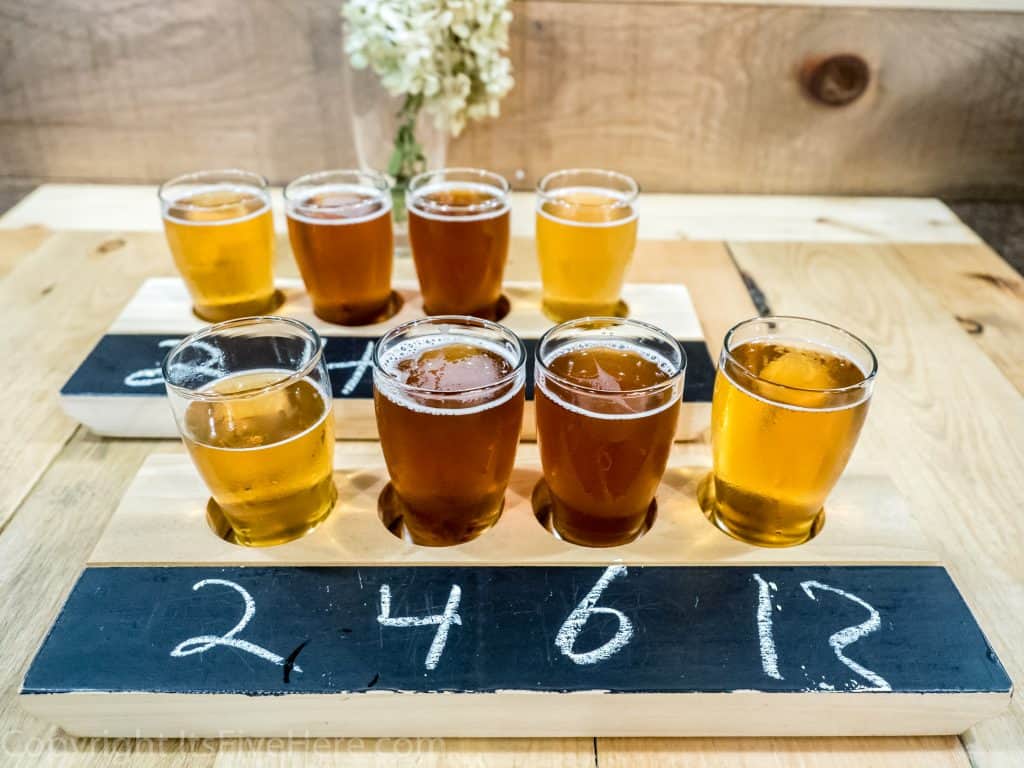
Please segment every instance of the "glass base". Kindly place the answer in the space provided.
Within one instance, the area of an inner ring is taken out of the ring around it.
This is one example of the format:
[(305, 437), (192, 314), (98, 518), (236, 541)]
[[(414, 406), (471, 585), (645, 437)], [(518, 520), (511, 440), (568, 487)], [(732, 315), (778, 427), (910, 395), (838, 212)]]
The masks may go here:
[(245, 317), (270, 315), (284, 304), (286, 298), (281, 290), (275, 290), (269, 300), (260, 300), (214, 305), (193, 305), (193, 312), (198, 318), (206, 322), (215, 323)]
[(398, 313), (403, 305), (403, 300), (400, 294), (392, 290), (385, 304), (369, 311), (356, 311), (349, 307), (340, 307), (314, 306), (314, 314), (326, 322), (337, 325), (355, 327), (380, 323), (389, 319)]
[(742, 529), (730, 524), (720, 510), (715, 494), (714, 474), (710, 472), (700, 481), (697, 491), (698, 502), (705, 517), (720, 530), (733, 538), (748, 544), (769, 548), (783, 548), (799, 545), (809, 541), (819, 534), (825, 524), (825, 512), (824, 507), (818, 511), (806, 534), (793, 537), (785, 537), (781, 531), (769, 531), (750, 529)]
[(637, 540), (644, 536), (653, 525), (657, 516), (657, 499), (652, 500), (648, 508), (646, 516), (638, 528), (632, 531), (628, 535), (612, 540), (581, 540), (565, 534), (558, 528), (553, 511), (553, 504), (550, 488), (542, 477), (535, 486), (531, 496), (532, 509), (536, 518), (543, 528), (555, 538), (562, 541), (579, 546), (594, 548), (604, 548), (624, 545)]
[(220, 538), (229, 543), (241, 546), (256, 548), (274, 546), (296, 540), (305, 536), (314, 530), (329, 517), (335, 506), (338, 498), (337, 491), (332, 481), (331, 486), (333, 490), (330, 500), (322, 512), (315, 517), (304, 521), (302, 525), (280, 533), (267, 540), (243, 540), (238, 537), (235, 530), (231, 526), (221, 506), (211, 497), (207, 502), (206, 515), (207, 522), (212, 531)]
[(564, 322), (585, 317), (608, 317), (627, 318), (629, 314), (629, 306), (621, 299), (613, 305), (572, 303), (542, 300), (541, 308), (544, 315), (549, 319), (557, 323)]
[(500, 518), (504, 508), (504, 498), (496, 514), (468, 528), (464, 527), (459, 533), (437, 529), (427, 532), (418, 532), (407, 524), (409, 516), (409, 510), (395, 490), (393, 485), (389, 481), (378, 498), (378, 517), (391, 534), (406, 542), (421, 546), (438, 547), (453, 546), (474, 540), (494, 526)]
[(509, 312), (511, 307), (509, 298), (504, 293), (499, 296), (496, 304), (492, 307), (468, 312), (454, 311), (450, 311), (436, 312), (431, 308), (424, 307), (424, 312), (427, 316), (446, 315), (466, 315), (496, 322), (500, 322)]

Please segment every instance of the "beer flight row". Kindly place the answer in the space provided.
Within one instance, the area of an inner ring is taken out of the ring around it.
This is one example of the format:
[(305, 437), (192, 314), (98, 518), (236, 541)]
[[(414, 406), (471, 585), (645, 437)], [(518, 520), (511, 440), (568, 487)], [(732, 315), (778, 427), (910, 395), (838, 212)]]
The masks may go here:
[[(392, 207), (401, 205), (407, 213), (410, 244), (426, 314), (461, 314), (496, 320), (510, 237), (509, 183), (500, 175), (481, 169), (459, 168), (422, 173), (411, 180), (403, 198), (383, 175), (370, 171), (340, 170), (306, 174), (287, 185), (284, 194), (290, 243), (317, 317), (343, 326), (381, 322), (397, 310), (392, 293), (393, 234)], [(260, 175), (237, 170), (191, 173), (165, 182), (159, 192), (167, 241), (200, 317), (212, 322), (273, 312), (277, 300), (273, 283), (274, 236), (267, 182)], [(537, 247), (543, 287), (543, 310), (555, 321), (590, 315), (615, 315), (624, 278), (635, 246), (637, 184), (628, 176), (604, 170), (564, 170), (547, 175), (537, 188)]]
[[(252, 316), (209, 326), (182, 341), (163, 361), (163, 375), (176, 422), (193, 461), (238, 543), (254, 546), (281, 544), (310, 532), (337, 507), (346, 514), (332, 478), (334, 432), (330, 382), (318, 333), (298, 320)], [(846, 465), (865, 419), (877, 368), (873, 352), (858, 338), (832, 325), (802, 318), (768, 317), (741, 322), (726, 334), (715, 383), (712, 410), (713, 469), (698, 493), (704, 513), (724, 532), (755, 545), (786, 546), (806, 542), (821, 526), (824, 501)], [(375, 410), (382, 451), (391, 482), (380, 498), (384, 519), (402, 519), (408, 537), (419, 545), (452, 545), (483, 534), (500, 516), (516, 455), (523, 416), (526, 384), (526, 348), (516, 334), (498, 323), (464, 314), (421, 318), (393, 328), (375, 345), (372, 362)], [(536, 431), (553, 529), (561, 539), (583, 546), (615, 546), (643, 535), (673, 445), (686, 367), (685, 353), (673, 336), (649, 324), (615, 317), (590, 317), (567, 321), (548, 330), (537, 343), (534, 379)]]

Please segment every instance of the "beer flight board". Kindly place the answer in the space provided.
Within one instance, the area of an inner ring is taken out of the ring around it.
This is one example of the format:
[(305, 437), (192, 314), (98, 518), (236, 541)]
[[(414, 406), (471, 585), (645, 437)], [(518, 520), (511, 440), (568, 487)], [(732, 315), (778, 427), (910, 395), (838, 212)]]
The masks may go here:
[[(60, 391), (61, 402), (66, 412), (98, 434), (119, 437), (177, 437), (177, 432), (165, 394), (160, 365), (165, 355), (180, 339), (207, 324), (192, 313), (190, 300), (182, 280), (175, 278), (149, 278)], [(374, 342), (389, 329), (405, 321), (424, 316), (415, 283), (395, 283), (402, 305), (397, 314), (384, 323), (360, 327), (343, 327), (323, 322), (313, 314), (308, 298), (299, 280), (278, 280), (285, 301), (275, 313), (309, 322), (326, 339), (325, 356), (332, 379), (337, 436), (342, 439), (376, 437), (376, 426), (373, 413), (371, 356)], [(624, 286), (623, 298), (631, 318), (650, 322), (673, 334), (682, 344), (688, 360), (678, 437), (690, 440), (708, 427), (715, 368), (687, 288), (679, 284), (633, 284)], [(540, 283), (513, 282), (503, 285), (510, 312), (500, 321), (522, 337), (528, 349), (527, 399), (532, 401), (533, 355), (537, 340), (553, 323), (540, 312)], [(533, 415), (529, 409), (523, 424), (527, 436), (533, 433)]]
[(546, 530), (531, 501), (541, 475), (536, 444), (522, 442), (503, 514), (494, 527), (472, 542), (448, 548), (416, 547), (394, 536), (378, 518), (376, 502), (388, 479), (378, 446), (373, 442), (340, 442), (335, 461), (340, 504), (322, 525), (303, 539), (269, 549), (241, 548), (217, 536), (205, 520), (206, 491), (183, 452), (150, 455), (115, 512), (25, 678), (20, 697), (23, 707), (77, 735), (143, 736), (302, 735), (401, 736), (877, 735), (958, 733), (1008, 707), (1012, 683), (945, 569), (936, 562), (901, 498), (885, 478), (853, 475), (842, 478), (830, 501), (828, 522), (817, 538), (795, 549), (758, 549), (725, 537), (701, 517), (693, 489), (706, 469), (706, 450), (680, 443), (673, 449), (651, 529), (636, 542), (612, 549), (589, 549), (560, 542)]

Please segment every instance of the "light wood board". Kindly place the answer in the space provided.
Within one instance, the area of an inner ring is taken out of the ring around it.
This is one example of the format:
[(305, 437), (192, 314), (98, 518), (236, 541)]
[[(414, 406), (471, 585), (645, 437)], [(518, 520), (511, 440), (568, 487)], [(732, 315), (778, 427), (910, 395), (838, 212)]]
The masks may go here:
[[(829, 502), (826, 528), (811, 542), (794, 549), (759, 549), (729, 539), (701, 516), (694, 497), (696, 481), (707, 472), (705, 447), (676, 447), (658, 496), (658, 516), (651, 530), (635, 543), (605, 550), (576, 547), (556, 539), (535, 520), (529, 498), (540, 476), (536, 445), (522, 444), (500, 522), (471, 543), (445, 548), (417, 547), (397, 539), (376, 516), (376, 500), (387, 479), (377, 444), (344, 442), (337, 445), (335, 462), (340, 501), (329, 519), (306, 537), (282, 546), (251, 550), (222, 541), (205, 523), (206, 492), (187, 458), (180, 453), (151, 456), (140, 470), (88, 562), (122, 580), (124, 573), (101, 566), (134, 565), (146, 572), (171, 566), (357, 566), (632, 565), (777, 565), (900, 564), (910, 580), (917, 564), (935, 562), (905, 505), (884, 478), (845, 477)], [(284, 691), (284, 698), (211, 691), (166, 693), (160, 689), (117, 688), (23, 692), (22, 703), (31, 712), (79, 735), (147, 736), (173, 734), (210, 737), (226, 731), (255, 736), (433, 736), (552, 736), (606, 734), (620, 736), (713, 736), (918, 735), (956, 733), (1005, 709), (1010, 692), (937, 688), (910, 692), (823, 692), (799, 682), (793, 691), (743, 690), (679, 692), (609, 692), (599, 685), (593, 690), (416, 691), (375, 689), (362, 695), (324, 691), (306, 694)], [(144, 633), (149, 630), (129, 620), (122, 631)], [(108, 588), (105, 600), (122, 601), (121, 590)], [(156, 622), (155, 607), (147, 599), (145, 611)], [(288, 587), (289, 601), (306, 604)], [(132, 609), (121, 606), (116, 615), (127, 618)], [(334, 600), (347, 599), (329, 589)]]
[(709, 469), (706, 447), (675, 446), (658, 497), (658, 514), (651, 531), (633, 543), (609, 549), (581, 548), (553, 538), (534, 517), (530, 496), (541, 476), (537, 445), (521, 443), (502, 516), (493, 528), (472, 542), (445, 548), (419, 547), (395, 538), (380, 521), (376, 502), (388, 479), (379, 443), (338, 442), (334, 459), (340, 500), (331, 516), (310, 535), (288, 544), (270, 548), (247, 548), (227, 543), (214, 534), (206, 523), (206, 490), (186, 454), (152, 454), (132, 483), (89, 559), (90, 565), (163, 564), (271, 565), (404, 564), (603, 564), (611, 561), (638, 564), (923, 564), (939, 562), (900, 496), (884, 476), (845, 476), (830, 500), (826, 526), (818, 537), (801, 547), (781, 549), (750, 547), (724, 535), (704, 519), (694, 497), (696, 485)]
[(991, 693), (959, 694), (885, 694), (842, 694), (825, 704), (820, 693), (791, 694), (731, 693), (679, 695), (615, 693), (613, 706), (607, 693), (542, 694), (510, 691), (497, 694), (427, 694), (430, 702), (408, 694), (381, 693), (358, 696), (289, 695), (286, 703), (272, 696), (84, 693), (22, 696), (23, 706), (37, 716), (57, 722), (71, 734), (88, 735), (103, 733), (119, 738), (183, 733), (193, 737), (214, 737), (223, 732), (258, 737), (360, 735), (367, 737), (400, 735), (404, 739), (437, 736), (559, 737), (608, 733), (637, 737), (673, 734), (680, 736), (834, 736), (839, 728), (848, 736), (929, 735), (956, 732), (1004, 708), (1008, 695)]

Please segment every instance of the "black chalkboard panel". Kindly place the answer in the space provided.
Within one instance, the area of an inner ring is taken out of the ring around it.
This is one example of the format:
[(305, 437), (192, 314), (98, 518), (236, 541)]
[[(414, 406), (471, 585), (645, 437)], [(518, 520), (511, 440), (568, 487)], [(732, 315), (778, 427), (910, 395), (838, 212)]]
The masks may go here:
[(944, 568), (927, 566), (649, 567), (616, 565), (607, 567), (110, 567), (85, 570), (26, 676), (23, 693), (42, 694), (77, 691), (280, 694), (387, 691), (716, 692), (886, 691), (920, 693), (1008, 692), (1012, 684)]
[[(169, 336), (124, 334), (108, 334), (101, 339), (63, 387), (60, 394), (75, 396), (107, 396), (112, 395), (161, 397), (165, 395), (160, 365), (167, 352), (181, 339)], [(372, 398), (371, 354), (376, 338), (333, 336), (326, 338), (325, 354), (336, 398)], [(688, 361), (684, 390), (684, 402), (710, 402), (715, 374), (715, 366), (704, 341), (680, 341), (687, 355)], [(524, 339), (528, 352), (527, 398), (532, 400), (534, 355), (537, 339)]]

